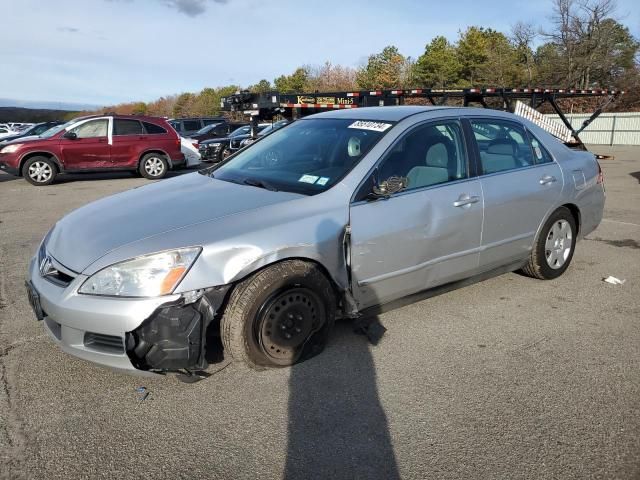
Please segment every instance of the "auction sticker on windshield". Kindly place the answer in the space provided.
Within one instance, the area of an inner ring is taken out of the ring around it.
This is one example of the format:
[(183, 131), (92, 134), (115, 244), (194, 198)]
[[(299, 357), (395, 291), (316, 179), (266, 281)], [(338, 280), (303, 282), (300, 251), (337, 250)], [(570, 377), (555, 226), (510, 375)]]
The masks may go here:
[(316, 179), (317, 181), (319, 177), (317, 176), (305, 174), (300, 177), (298, 181), (312, 184), (316, 182)]
[(381, 122), (369, 121), (356, 121), (347, 128), (353, 128), (357, 129), (370, 130), (380, 132), (384, 132), (393, 125)]

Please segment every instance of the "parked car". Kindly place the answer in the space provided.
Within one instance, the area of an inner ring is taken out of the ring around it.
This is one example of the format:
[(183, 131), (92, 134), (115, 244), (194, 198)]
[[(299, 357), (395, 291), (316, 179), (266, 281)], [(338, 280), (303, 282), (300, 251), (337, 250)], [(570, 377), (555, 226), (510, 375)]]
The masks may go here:
[(196, 133), (206, 126), (222, 122), (226, 120), (224, 117), (191, 117), (187, 118), (171, 119), (170, 118), (169, 123), (182, 137), (188, 137)]
[(190, 168), (199, 165), (201, 162), (201, 156), (197, 147), (197, 142), (189, 138), (181, 137), (181, 150), (185, 158), (185, 167)]
[(45, 132), (50, 128), (63, 124), (65, 122), (57, 121), (52, 121), (48, 122), (44, 122), (35, 124), (27, 128), (20, 132), (4, 137), (0, 141), (0, 146), (5, 144), (18, 138), (36, 137)]
[(90, 361), (131, 372), (196, 371), (206, 367), (207, 333), (219, 332), (227, 355), (255, 367), (288, 366), (321, 350), (337, 317), (353, 317), (372, 307), (422, 291), (490, 272), (520, 269), (531, 277), (549, 280), (559, 278), (571, 263), (577, 240), (591, 233), (602, 219), (605, 197), (602, 173), (593, 153), (572, 151), (531, 122), (504, 112), (479, 109), (405, 106), (339, 110), (308, 116), (244, 149), (221, 165), (98, 200), (65, 216), (46, 235), (29, 266), (28, 296), (36, 314), (52, 337), (65, 351)]
[(258, 139), (273, 132), (286, 125), (290, 123), (288, 120), (281, 120), (268, 125), (257, 133), (257, 138), (253, 138), (250, 136), (242, 140), (239, 145), (240, 148), (243, 148), (253, 143)]
[(232, 132), (241, 127), (249, 125), (247, 122), (230, 122), (225, 120), (218, 123), (209, 125), (203, 128), (194, 134), (188, 137), (199, 142), (210, 139), (227, 137)]
[[(245, 139), (249, 137), (251, 132), (251, 125), (245, 125), (235, 130), (225, 137), (206, 140), (199, 143), (199, 149), (203, 161), (218, 163), (223, 160), (240, 148), (240, 143)], [(260, 131), (270, 124), (260, 124), (257, 131)]]
[(185, 159), (180, 149), (181, 145), (180, 138), (164, 118), (139, 116), (96, 115), (78, 118), (48, 130), (37, 138), (28, 140), (17, 139), (0, 148), (0, 169), (14, 175), (21, 176), (34, 185), (48, 185), (54, 182), (59, 173), (125, 170), (135, 171), (148, 179), (158, 179), (164, 177), (168, 170), (184, 165)]
[(17, 130), (15, 130), (6, 125), (2, 125), (1, 127), (0, 125), (0, 142), (3, 138), (8, 137), (20, 132), (17, 132)]

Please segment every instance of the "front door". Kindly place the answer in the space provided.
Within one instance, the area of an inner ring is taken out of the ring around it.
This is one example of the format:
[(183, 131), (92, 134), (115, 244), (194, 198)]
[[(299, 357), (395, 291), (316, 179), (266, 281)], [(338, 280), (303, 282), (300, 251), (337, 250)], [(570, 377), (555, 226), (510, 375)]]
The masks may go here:
[(61, 152), (65, 170), (71, 171), (80, 170), (102, 169), (111, 167), (110, 152), (111, 147), (109, 143), (109, 118), (100, 118), (84, 122), (68, 131), (75, 133), (76, 138), (68, 138), (62, 137), (60, 141)]
[[(389, 178), (406, 183), (406, 188), (386, 198), (365, 199), (360, 191), (350, 209), (351, 241), (351, 265), (353, 293), (360, 309), (393, 300), (432, 287), (472, 275), (478, 267), (483, 215), (482, 191), (478, 178), (469, 178), (468, 158), (461, 127), (457, 120), (444, 120), (420, 125), (401, 137), (376, 168), (373, 175), (381, 186)], [(364, 194), (372, 184), (368, 181), (364, 185)]]
[(561, 170), (541, 144), (531, 137), (520, 123), (492, 119), (470, 119), (480, 158), (481, 182), (485, 200), (482, 252), (480, 256), (480, 266), (483, 271), (515, 261), (526, 258), (533, 244), (538, 228), (560, 196), (564, 184)]

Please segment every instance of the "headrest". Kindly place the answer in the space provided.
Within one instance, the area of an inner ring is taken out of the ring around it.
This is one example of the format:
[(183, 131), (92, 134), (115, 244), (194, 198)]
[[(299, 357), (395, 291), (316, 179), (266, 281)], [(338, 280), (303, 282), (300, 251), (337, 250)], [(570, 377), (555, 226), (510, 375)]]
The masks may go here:
[(495, 140), (488, 146), (487, 153), (491, 154), (510, 155), (515, 155), (515, 147), (514, 142), (504, 139), (506, 140)]
[(427, 166), (434, 167), (447, 168), (448, 164), (448, 151), (444, 143), (445, 142), (439, 142), (430, 146), (427, 151), (426, 156), (425, 162)]

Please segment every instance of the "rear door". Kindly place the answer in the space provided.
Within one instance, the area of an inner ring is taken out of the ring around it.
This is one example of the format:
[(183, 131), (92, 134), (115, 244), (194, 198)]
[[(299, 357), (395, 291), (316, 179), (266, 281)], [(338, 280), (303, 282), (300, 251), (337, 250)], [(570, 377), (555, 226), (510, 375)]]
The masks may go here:
[(140, 121), (133, 119), (124, 119), (114, 118), (113, 136), (111, 152), (112, 168), (134, 168), (137, 166), (138, 156), (142, 146), (149, 141), (143, 129)]
[[(469, 174), (468, 158), (461, 125), (455, 118), (420, 125), (401, 137), (379, 164), (370, 178), (366, 180), (350, 208), (351, 244), (351, 265), (353, 292), (360, 308), (387, 302), (441, 284), (471, 275), (478, 269), (483, 212), (482, 194), (479, 180)], [(375, 200), (366, 199), (376, 176), (379, 184), (389, 179), (406, 181), (407, 187), (398, 193)]]
[(60, 147), (62, 155), (62, 160), (66, 170), (72, 170), (103, 169), (111, 167), (110, 151), (111, 127), (112, 119), (108, 117), (86, 120), (68, 131), (77, 134), (75, 139), (66, 138), (62, 137), (60, 141)]
[(532, 247), (538, 228), (560, 196), (564, 184), (561, 170), (540, 144), (536, 143), (536, 148), (532, 148), (529, 134), (521, 123), (492, 118), (469, 118), (480, 172), (480, 177), (485, 205), (480, 266), (483, 271), (525, 258)]

